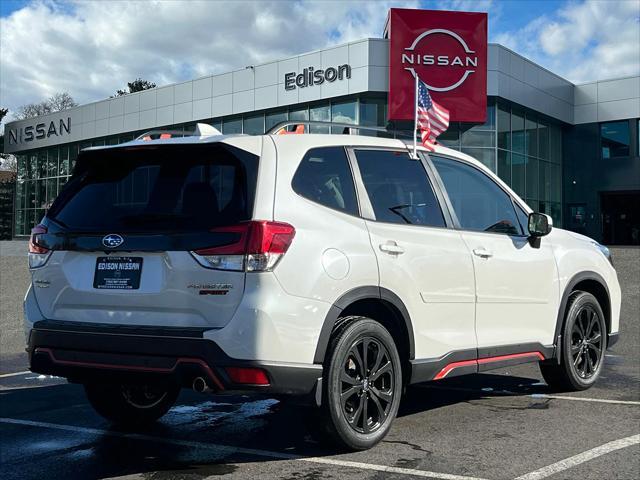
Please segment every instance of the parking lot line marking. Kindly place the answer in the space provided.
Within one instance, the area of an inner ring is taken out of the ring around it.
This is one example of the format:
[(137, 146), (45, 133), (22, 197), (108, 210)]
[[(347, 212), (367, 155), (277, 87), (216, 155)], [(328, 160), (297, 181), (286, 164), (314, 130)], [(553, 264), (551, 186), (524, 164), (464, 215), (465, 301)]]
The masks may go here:
[[(640, 405), (640, 401), (619, 400), (609, 399), (602, 399), (586, 397), (578, 397), (557, 395), (553, 395), (538, 393), (540, 394), (526, 394), (526, 396), (533, 398), (539, 398), (565, 400), (612, 404), (629, 405)], [(435, 385), (419, 385), (419, 388), (456, 391), (478, 393), (488, 393), (483, 389), (475, 389), (460, 387), (450, 387)], [(499, 396), (516, 397), (525, 395), (520, 395), (516, 392), (501, 390), (491, 390), (489, 393)]]
[(609, 442), (600, 446), (560, 461), (516, 478), (515, 480), (540, 480), (548, 477), (586, 462), (606, 454), (631, 446), (635, 445), (640, 443), (640, 434)]
[(18, 376), (33, 373), (29, 371), (21, 371), (23, 372), (19, 372), (4, 374), (0, 374), (0, 378), (4, 378), (9, 377)]
[(585, 402), (606, 403), (610, 404), (633, 405), (640, 405), (640, 401), (613, 400), (611, 399), (601, 399), (585, 397), (559, 396), (561, 395), (534, 394), (528, 395), (535, 398), (545, 398), (565, 400), (581, 401)]
[(328, 458), (312, 457), (303, 457), (296, 454), (292, 454), (203, 442), (173, 439), (140, 434), (112, 431), (93, 428), (10, 418), (0, 418), (0, 423), (46, 428), (98, 436), (108, 436), (190, 447), (195, 448), (206, 448), (216, 450), (222, 453), (231, 454), (238, 453), (247, 455), (285, 460), (300, 461), (311, 463), (332, 465), (365, 470), (402, 474), (425, 478), (431, 478), (439, 480), (486, 480), (480, 478), (405, 468), (340, 460)]
[(358, 462), (340, 460), (329, 458), (310, 457), (312, 458), (300, 458), (299, 461), (332, 465), (364, 470), (376, 471), (429, 478), (441, 480), (484, 480), (476, 477), (464, 476), (426, 471), (389, 466), (370, 464)]

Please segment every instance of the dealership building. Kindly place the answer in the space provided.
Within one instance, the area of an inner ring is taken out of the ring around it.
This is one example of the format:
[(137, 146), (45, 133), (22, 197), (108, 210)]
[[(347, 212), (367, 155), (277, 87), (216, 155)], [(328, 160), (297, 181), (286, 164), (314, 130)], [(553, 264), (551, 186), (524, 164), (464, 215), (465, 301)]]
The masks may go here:
[[(225, 134), (261, 134), (282, 121), (329, 121), (370, 126), (388, 125), (390, 42), (386, 37), (358, 41), (263, 64), (91, 103), (53, 114), (9, 123), (5, 128), (5, 152), (17, 155), (18, 169), (15, 201), (14, 236), (27, 235), (69, 178), (79, 151), (90, 146), (112, 145), (128, 141), (151, 129), (192, 131), (196, 122), (210, 123)], [(577, 85), (498, 44), (487, 45), (486, 82), (487, 115), (484, 123), (454, 122), (439, 139), (440, 143), (475, 157), (504, 179), (533, 209), (552, 215), (555, 224), (587, 235), (607, 244), (640, 244), (640, 76), (595, 81)], [(311, 134), (328, 132), (328, 126), (310, 126)], [(407, 129), (407, 123), (398, 122), (393, 127)]]

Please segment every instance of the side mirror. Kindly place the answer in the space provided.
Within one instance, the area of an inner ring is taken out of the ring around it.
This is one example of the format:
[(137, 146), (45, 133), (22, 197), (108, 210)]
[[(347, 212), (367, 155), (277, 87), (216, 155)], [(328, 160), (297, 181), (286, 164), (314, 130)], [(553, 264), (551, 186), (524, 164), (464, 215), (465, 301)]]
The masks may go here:
[(530, 237), (540, 237), (548, 235), (551, 231), (553, 226), (553, 222), (552, 218), (548, 215), (541, 213), (534, 212), (529, 214), (528, 219), (528, 229)]

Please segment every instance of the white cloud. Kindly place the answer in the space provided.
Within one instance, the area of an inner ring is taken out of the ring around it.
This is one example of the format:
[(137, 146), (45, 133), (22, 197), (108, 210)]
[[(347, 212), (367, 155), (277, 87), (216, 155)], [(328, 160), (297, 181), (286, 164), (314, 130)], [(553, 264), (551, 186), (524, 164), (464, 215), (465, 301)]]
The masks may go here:
[(554, 15), (540, 16), (518, 31), (506, 32), (495, 36), (494, 40), (522, 54), (574, 82), (579, 82), (640, 74), (640, 4), (637, 0), (605, 1), (589, 0), (581, 3), (571, 2)]
[(126, 86), (126, 82), (141, 77), (161, 85), (269, 61), (347, 41), (381, 35), (389, 6), (417, 7), (417, 0), (400, 2), (320, 1), (221, 2), (215, 1), (118, 1), (62, 2), (51, 0), (38, 0), (0, 20), (0, 104), (13, 110), (22, 104), (40, 100), (60, 91), (68, 91), (80, 103), (101, 99)]
[[(13, 110), (22, 104), (41, 100), (57, 92), (68, 90), (80, 104), (105, 98), (135, 78), (141, 77), (161, 85), (269, 61), (347, 41), (381, 35), (389, 7), (419, 7), (418, 0), (394, 1), (316, 1), (312, 0), (247, 2), (235, 1), (86, 1), (37, 0), (0, 21), (0, 104)], [(516, 5), (486, 0), (436, 0), (428, 4), (439, 8), (489, 11), (492, 26), (491, 40), (501, 43), (575, 82), (634, 74), (640, 72), (640, 3), (636, 0), (570, 2), (556, 12), (545, 12), (519, 30), (510, 30), (506, 12)], [(498, 24), (502, 31), (493, 30)]]

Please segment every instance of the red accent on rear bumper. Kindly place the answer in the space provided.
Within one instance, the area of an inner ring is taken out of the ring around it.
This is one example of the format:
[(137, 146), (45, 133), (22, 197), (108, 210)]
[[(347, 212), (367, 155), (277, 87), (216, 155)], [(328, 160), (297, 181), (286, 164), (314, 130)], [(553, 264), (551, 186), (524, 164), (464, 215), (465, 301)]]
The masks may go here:
[(179, 364), (190, 363), (199, 365), (205, 372), (214, 385), (220, 390), (224, 390), (224, 386), (207, 363), (200, 359), (195, 358), (181, 357), (176, 360), (175, 364), (171, 368), (155, 367), (147, 367), (131, 365), (123, 365), (86, 362), (56, 359), (52, 350), (48, 348), (38, 347), (34, 353), (44, 353), (48, 354), (52, 362), (57, 364), (64, 365), (92, 368), (118, 370), (147, 372), (168, 373), (174, 373)]
[(226, 371), (233, 383), (247, 385), (252, 385), (269, 386), (270, 384), (267, 374), (263, 369), (252, 367), (226, 367)]
[(453, 370), (457, 368), (468, 366), (478, 365), (502, 361), (521, 358), (536, 357), (540, 360), (545, 360), (544, 354), (537, 352), (528, 352), (490, 357), (482, 358), (475, 360), (471, 360), (456, 362), (446, 365), (434, 378), (434, 380), (438, 380), (444, 378)]

